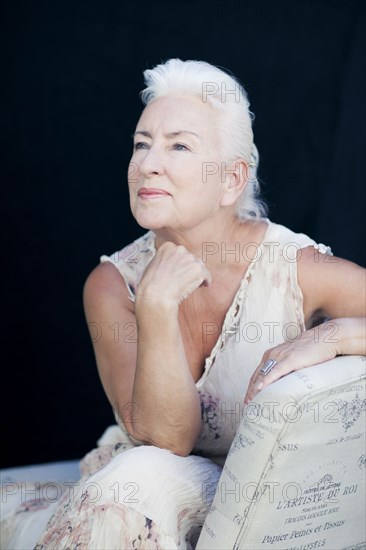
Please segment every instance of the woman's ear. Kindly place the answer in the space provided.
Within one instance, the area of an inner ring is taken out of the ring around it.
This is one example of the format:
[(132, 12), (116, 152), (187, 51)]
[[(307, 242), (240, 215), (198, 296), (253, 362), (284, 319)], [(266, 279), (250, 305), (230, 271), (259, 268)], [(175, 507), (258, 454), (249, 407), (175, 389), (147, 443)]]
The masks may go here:
[(224, 189), (220, 205), (223, 206), (228, 206), (234, 204), (242, 192), (248, 181), (249, 175), (249, 165), (244, 159), (240, 158), (234, 161), (230, 166), (225, 163), (222, 163), (221, 168), (222, 171), (221, 178), (224, 183)]

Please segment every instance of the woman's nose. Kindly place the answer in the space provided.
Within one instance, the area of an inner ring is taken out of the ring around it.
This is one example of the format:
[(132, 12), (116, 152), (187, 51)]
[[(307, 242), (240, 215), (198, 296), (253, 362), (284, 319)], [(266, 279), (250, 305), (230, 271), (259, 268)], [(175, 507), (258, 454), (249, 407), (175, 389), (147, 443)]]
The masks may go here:
[(139, 165), (139, 170), (145, 177), (149, 177), (153, 175), (161, 174), (163, 171), (163, 165), (161, 156), (155, 148), (151, 147), (150, 149), (146, 150), (146, 153), (143, 159), (140, 160)]

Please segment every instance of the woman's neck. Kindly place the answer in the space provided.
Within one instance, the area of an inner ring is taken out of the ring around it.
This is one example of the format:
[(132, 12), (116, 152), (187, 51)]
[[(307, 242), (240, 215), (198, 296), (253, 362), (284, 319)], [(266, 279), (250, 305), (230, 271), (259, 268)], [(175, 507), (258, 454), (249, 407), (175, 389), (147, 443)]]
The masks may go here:
[(206, 264), (207, 268), (215, 270), (222, 267), (222, 264), (241, 263), (241, 257), (240, 250), (246, 243), (253, 242), (260, 244), (265, 228), (262, 228), (263, 222), (256, 223), (252, 220), (242, 220), (233, 216), (222, 223), (208, 224), (204, 227), (196, 227), (192, 229), (179, 230), (175, 230), (163, 228), (158, 230), (154, 230), (156, 237), (156, 249), (167, 241), (173, 242), (177, 245), (183, 245)]

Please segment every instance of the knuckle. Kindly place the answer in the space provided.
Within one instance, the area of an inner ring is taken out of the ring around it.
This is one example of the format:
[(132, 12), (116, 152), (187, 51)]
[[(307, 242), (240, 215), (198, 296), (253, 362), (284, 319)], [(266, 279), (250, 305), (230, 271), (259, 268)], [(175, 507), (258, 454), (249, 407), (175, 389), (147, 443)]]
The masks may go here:
[(168, 241), (161, 244), (157, 251), (157, 255), (161, 255), (168, 251), (173, 249), (175, 246), (174, 244)]

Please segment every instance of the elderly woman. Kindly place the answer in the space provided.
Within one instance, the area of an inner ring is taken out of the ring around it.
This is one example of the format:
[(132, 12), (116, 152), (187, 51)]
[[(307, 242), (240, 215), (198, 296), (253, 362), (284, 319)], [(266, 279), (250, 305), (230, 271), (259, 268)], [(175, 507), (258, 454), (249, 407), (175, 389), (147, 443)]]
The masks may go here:
[[(86, 281), (84, 292), (85, 313), (92, 333), (96, 322), (102, 329), (102, 337), (92, 339), (101, 380), (119, 425), (107, 432), (98, 445), (82, 462), (82, 471), (88, 481), (88, 491), (80, 484), (55, 507), (47, 528), (39, 537), (37, 548), (194, 548), (213, 496), (201, 493), (204, 482), (216, 483), (238, 425), (238, 415), (219, 415), (222, 405), (228, 410), (246, 406), (263, 388), (291, 372), (331, 359), (340, 354), (365, 354), (364, 323), (364, 270), (351, 262), (332, 256), (329, 248), (266, 219), (256, 176), (257, 151), (254, 145), (248, 99), (242, 85), (220, 69), (203, 62), (174, 59), (145, 72), (146, 87), (141, 96), (146, 105), (136, 127), (128, 178), (131, 210), (139, 225), (149, 232), (112, 256), (104, 256)], [(92, 497), (93, 486), (99, 498)]]

